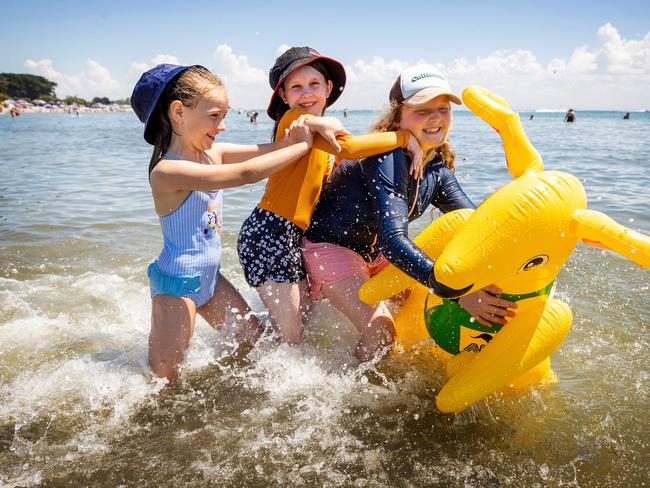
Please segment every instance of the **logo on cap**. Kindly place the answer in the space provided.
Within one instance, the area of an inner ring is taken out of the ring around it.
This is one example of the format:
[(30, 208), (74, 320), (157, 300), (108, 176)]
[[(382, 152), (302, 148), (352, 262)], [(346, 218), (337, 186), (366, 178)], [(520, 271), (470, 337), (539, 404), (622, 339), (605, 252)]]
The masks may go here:
[(320, 53), (313, 49), (309, 48), (308, 51), (311, 55), (312, 54), (316, 56), (320, 56)]
[(427, 72), (414, 76), (411, 80), (412, 83), (421, 79), (429, 77), (433, 77), (438, 78), (444, 81), (445, 81), (445, 78), (438, 74)]

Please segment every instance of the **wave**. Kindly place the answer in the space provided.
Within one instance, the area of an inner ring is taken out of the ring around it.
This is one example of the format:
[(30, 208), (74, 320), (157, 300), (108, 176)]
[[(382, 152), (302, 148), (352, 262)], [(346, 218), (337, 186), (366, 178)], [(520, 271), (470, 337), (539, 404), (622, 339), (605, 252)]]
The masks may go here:
[(533, 111), (536, 113), (564, 113), (568, 110), (567, 109), (563, 109), (545, 108), (540, 108), (542, 109), (537, 109)]

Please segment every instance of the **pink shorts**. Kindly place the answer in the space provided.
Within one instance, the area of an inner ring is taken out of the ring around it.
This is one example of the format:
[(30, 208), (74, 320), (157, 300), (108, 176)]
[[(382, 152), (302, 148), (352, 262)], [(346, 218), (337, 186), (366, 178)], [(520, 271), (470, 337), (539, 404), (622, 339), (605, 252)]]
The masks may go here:
[(368, 279), (376, 274), (390, 263), (380, 254), (374, 261), (368, 263), (356, 252), (348, 248), (329, 243), (313, 243), (303, 237), (301, 244), (301, 249), (303, 256), (303, 263), (308, 274), (309, 287), (312, 300), (317, 300), (320, 294), (321, 289), (324, 284), (328, 285), (337, 283), (353, 275), (362, 274)]

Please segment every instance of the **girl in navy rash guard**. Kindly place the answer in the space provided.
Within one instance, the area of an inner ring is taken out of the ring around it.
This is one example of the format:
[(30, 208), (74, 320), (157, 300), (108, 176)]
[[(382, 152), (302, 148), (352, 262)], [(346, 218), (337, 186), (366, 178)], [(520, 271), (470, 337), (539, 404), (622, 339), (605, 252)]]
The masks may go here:
[[(312, 299), (318, 298), (321, 293), (349, 318), (362, 335), (355, 353), (361, 362), (370, 359), (379, 350), (393, 343), (394, 331), (392, 316), (384, 304), (367, 305), (359, 300), (358, 291), (366, 280), (389, 262), (428, 287), (434, 262), (408, 238), (408, 223), (422, 215), (430, 204), (445, 212), (463, 208), (475, 208), (454, 177), (454, 155), (446, 139), (453, 123), (450, 102), (461, 104), (460, 99), (454, 95), (442, 74), (431, 65), (418, 65), (406, 70), (399, 76), (390, 92), (390, 108), (375, 127), (377, 131), (408, 129), (417, 139), (426, 154), (423, 172), (414, 179), (410, 174), (411, 158), (401, 148), (381, 155), (354, 161), (344, 161), (336, 168), (325, 185), (302, 244), (304, 264), (308, 274)], [(494, 285), (459, 299), (459, 303), (481, 323), (489, 325), (490, 321), (502, 323), (515, 314), (508, 308), (516, 308), (516, 304), (495, 297), (501, 291)]]

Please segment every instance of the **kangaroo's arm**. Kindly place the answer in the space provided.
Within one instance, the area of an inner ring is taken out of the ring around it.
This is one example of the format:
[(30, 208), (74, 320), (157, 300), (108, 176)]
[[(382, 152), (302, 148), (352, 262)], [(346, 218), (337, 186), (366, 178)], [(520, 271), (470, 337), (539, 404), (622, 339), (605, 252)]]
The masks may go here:
[(572, 225), (572, 231), (576, 233), (577, 237), (587, 244), (612, 250), (624, 256), (645, 268), (650, 267), (650, 237), (641, 234), (619, 224), (603, 213), (592, 210), (577, 210), (574, 214)]

